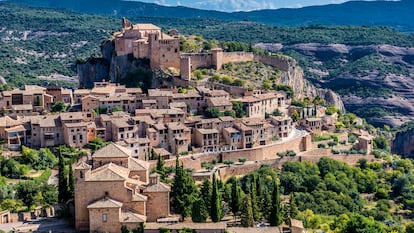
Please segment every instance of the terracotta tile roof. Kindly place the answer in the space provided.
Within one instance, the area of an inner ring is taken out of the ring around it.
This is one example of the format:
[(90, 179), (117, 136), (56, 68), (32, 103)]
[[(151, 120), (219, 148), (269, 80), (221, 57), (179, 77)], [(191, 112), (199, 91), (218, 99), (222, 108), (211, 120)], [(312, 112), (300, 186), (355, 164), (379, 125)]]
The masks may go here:
[(186, 127), (183, 123), (177, 122), (170, 122), (166, 124), (168, 129), (173, 130), (178, 130), (182, 129), (187, 130), (189, 131), (188, 127)]
[(229, 133), (239, 133), (240, 131), (232, 127), (230, 128), (225, 128), (223, 129)]
[(138, 193), (133, 193), (132, 196), (132, 201), (147, 201), (148, 199), (148, 197), (140, 194)]
[(18, 125), (16, 126), (15, 126), (8, 128), (5, 129), (6, 132), (17, 132), (26, 131), (26, 128), (22, 125)]
[(259, 118), (246, 118), (242, 120), (243, 124), (245, 124), (247, 126), (261, 125), (267, 122), (263, 119)]
[(77, 94), (88, 94), (92, 91), (89, 89), (75, 89), (74, 92), (75, 96)]
[(75, 123), (64, 123), (62, 124), (68, 128), (83, 127), (87, 127), (88, 124), (85, 122), (79, 122)]
[(130, 138), (124, 139), (125, 142), (129, 144), (136, 143), (142, 144), (147, 143), (149, 143), (150, 142), (148, 138), (144, 137), (146, 138)]
[(153, 89), (149, 89), (148, 92), (148, 96), (152, 96), (154, 97), (161, 96), (165, 96), (172, 97), (173, 96), (173, 92), (171, 90), (167, 90)]
[[(164, 227), (173, 230), (177, 230), (177, 231), (184, 228), (189, 228), (197, 230), (216, 230), (216, 232), (223, 232), (226, 228), (226, 224), (225, 222), (221, 222), (213, 223), (212, 222), (206, 223), (198, 223), (186, 222), (172, 223), (174, 224), (168, 223), (161, 223), (149, 222), (145, 224), (145, 229), (152, 230), (157, 230), (161, 227)], [(251, 230), (250, 229), (249, 233), (256, 232)], [(277, 231), (271, 231), (277, 233), (279, 232)], [(244, 228), (247, 229), (249, 228)]]
[(146, 216), (131, 212), (127, 211), (129, 212), (122, 212), (120, 218), (120, 222), (125, 223), (139, 223), (146, 222)]
[(128, 168), (132, 171), (144, 171), (148, 170), (149, 166), (149, 163), (145, 161), (138, 159), (130, 157), (129, 156)]
[(132, 154), (131, 150), (111, 142), (110, 144), (96, 151), (92, 156), (94, 158), (123, 158), (128, 157)]
[(304, 228), (303, 225), (302, 221), (294, 219), (290, 219), (290, 225), (293, 227), (302, 228), (302, 229)]
[(111, 208), (121, 208), (123, 204), (122, 202), (119, 202), (108, 197), (104, 197), (104, 198), (94, 202), (86, 207), (89, 209), (94, 209)]
[(222, 122), (225, 121), (233, 122), (234, 120), (234, 118), (230, 116), (221, 116), (223, 117), (219, 117), (219, 118)]
[(170, 152), (163, 148), (154, 148), (154, 152), (159, 155), (164, 156), (171, 155), (171, 154)]
[(125, 181), (130, 179), (128, 178), (130, 170), (127, 168), (113, 164), (114, 163), (111, 163), (104, 165), (92, 171), (91, 174), (87, 177), (87, 181)]

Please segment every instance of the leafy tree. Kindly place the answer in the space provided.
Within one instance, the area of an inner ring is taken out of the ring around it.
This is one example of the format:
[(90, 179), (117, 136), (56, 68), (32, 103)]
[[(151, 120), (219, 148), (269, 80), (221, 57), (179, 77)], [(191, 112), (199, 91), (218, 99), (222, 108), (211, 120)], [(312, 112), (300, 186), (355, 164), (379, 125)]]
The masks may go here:
[(157, 161), (157, 163), (155, 171), (156, 173), (160, 174), (162, 182), (163, 181), (165, 181), (167, 177), (166, 168), (164, 166), (165, 163), (163, 157), (159, 155)]
[(330, 105), (328, 106), (327, 107), (325, 113), (328, 115), (333, 115), (335, 113), (339, 112), (339, 109), (334, 105)]
[(252, 206), (251, 199), (249, 195), (245, 195), (243, 199), (243, 205), (241, 205), (241, 225), (244, 227), (252, 227), (254, 226), (254, 222)]
[(272, 200), (271, 206), (271, 210), (270, 215), (268, 220), (271, 226), (279, 226), (282, 222), (282, 213), (281, 200), (279, 188), (276, 182), (276, 180), (273, 180)]
[(233, 107), (233, 111), (234, 111), (237, 118), (241, 118), (245, 116), (246, 116), (246, 114), (243, 108), (243, 103), (241, 102), (235, 101), (233, 102), (232, 103)]
[(291, 116), (292, 120), (295, 122), (299, 120), (300, 118), (300, 117), (299, 113), (295, 110), (294, 110)]
[(390, 146), (388, 140), (383, 136), (379, 136), (375, 138), (374, 137), (373, 144), (374, 149), (378, 149), (387, 150), (387, 152), (390, 148)]
[(231, 110), (226, 110), (223, 112), (224, 116), (229, 116), (235, 118), (236, 118), (236, 116), (235, 111)]
[(56, 188), (54, 185), (44, 184), (41, 189), (41, 195), (42, 193), (43, 200), (42, 204), (46, 206), (51, 206), (55, 205), (58, 201), (58, 196)]
[(223, 212), (222, 214), (221, 198), (218, 185), (218, 180), (217, 182), (216, 177), (214, 173), (213, 175), (212, 188), (211, 207), (211, 218), (213, 222), (218, 222), (221, 220), (222, 216)]
[(40, 204), (39, 196), (40, 188), (38, 184), (33, 181), (24, 181), (26, 182), (21, 182), (17, 184), (16, 189), (16, 197), (21, 200), (22, 200), (25, 205), (30, 210), (34, 205), (39, 204)]
[(66, 110), (66, 106), (64, 102), (62, 101), (58, 101), (52, 106), (51, 111), (54, 112), (65, 112)]
[(112, 112), (118, 112), (122, 111), (122, 107), (117, 105), (118, 106), (114, 106), (112, 109)]
[(121, 228), (121, 233), (130, 233), (130, 232), (126, 226), (124, 225), (122, 225)]
[(210, 118), (216, 118), (221, 116), (221, 114), (218, 108), (212, 107), (210, 107), (206, 109), (204, 115), (205, 117)]
[(234, 161), (230, 160), (227, 160), (223, 161), (224, 164), (230, 166), (232, 164), (234, 164)]
[(367, 218), (359, 214), (352, 214), (344, 227), (340, 232), (343, 233), (384, 233), (386, 232), (385, 227), (382, 223), (376, 222), (373, 220), (369, 218)]
[(187, 170), (185, 170), (183, 164), (181, 166), (177, 155), (176, 160), (176, 170), (171, 189), (172, 205), (176, 213), (180, 213), (184, 217), (191, 215), (191, 208), (193, 201), (194, 203), (197, 188), (196, 187), (195, 182), (191, 175)]
[(298, 214), (299, 211), (294, 197), (294, 196), (293, 192), (290, 196), (290, 200), (289, 205), (290, 203), (289, 213), (289, 217), (292, 218), (296, 218)]

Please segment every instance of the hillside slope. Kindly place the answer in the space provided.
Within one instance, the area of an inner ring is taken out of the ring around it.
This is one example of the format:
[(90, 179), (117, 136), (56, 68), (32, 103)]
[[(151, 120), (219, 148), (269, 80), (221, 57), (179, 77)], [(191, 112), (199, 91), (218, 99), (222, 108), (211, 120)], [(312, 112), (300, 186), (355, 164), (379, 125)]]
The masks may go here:
[(412, 18), (414, 6), (414, 1), (407, 0), (399, 1), (353, 1), (340, 4), (335, 4), (320, 6), (315, 6), (293, 9), (259, 10), (259, 11), (227, 13), (216, 11), (202, 10), (180, 6), (176, 7), (168, 7), (155, 4), (132, 1), (112, 0), (90, 0), (86, 1), (80, 0), (61, 1), (57, 0), (10, 0), (13, 2), (23, 3), (28, 5), (55, 8), (63, 8), (79, 12), (86, 13), (127, 16), (164, 17), (191, 18), (199, 17), (206, 18), (213, 18), (227, 20), (244, 20), (263, 23), (272, 25), (295, 26), (303, 26), (319, 24), (324, 25), (354, 25), (377, 26), (388, 26), (404, 32), (414, 32), (414, 22)]

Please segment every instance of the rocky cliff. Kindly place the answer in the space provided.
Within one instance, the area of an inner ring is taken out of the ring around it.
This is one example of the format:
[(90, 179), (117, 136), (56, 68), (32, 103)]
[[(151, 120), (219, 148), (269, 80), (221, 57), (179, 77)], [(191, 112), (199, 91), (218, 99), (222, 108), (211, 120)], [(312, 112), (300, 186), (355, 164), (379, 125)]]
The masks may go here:
[(353, 46), (341, 44), (324, 44), (311, 43), (307, 44), (282, 45), (278, 44), (260, 44), (259, 47), (272, 51), (281, 51), (295, 58), (304, 69), (305, 76), (310, 82), (318, 87), (331, 89), (340, 95), (347, 110), (367, 119), (369, 123), (379, 126), (388, 125), (397, 126), (414, 119), (414, 66), (414, 48), (385, 45), (357, 45)]
[(317, 95), (324, 99), (328, 105), (333, 105), (337, 106), (342, 113), (346, 112), (343, 101), (342, 101), (341, 97), (331, 90), (327, 88), (323, 88), (317, 87), (305, 78), (304, 70), (299, 66), (295, 60), (291, 59), (288, 66), (288, 70), (282, 75), (281, 83), (293, 87), (295, 94), (296, 98), (302, 98), (306, 97), (315, 98)]
[(405, 157), (414, 158), (414, 128), (411, 129), (403, 132), (399, 132), (397, 133), (392, 145), (392, 153), (401, 155), (401, 156)]

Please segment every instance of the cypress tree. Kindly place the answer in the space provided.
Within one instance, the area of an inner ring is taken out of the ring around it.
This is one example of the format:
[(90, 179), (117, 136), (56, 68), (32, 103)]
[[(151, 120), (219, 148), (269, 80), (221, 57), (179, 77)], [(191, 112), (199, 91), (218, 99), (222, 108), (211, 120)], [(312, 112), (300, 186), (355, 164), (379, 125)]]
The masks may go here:
[(271, 206), (270, 215), (268, 220), (271, 226), (279, 226), (282, 222), (282, 213), (281, 202), (280, 191), (275, 179), (273, 181), (272, 199)]
[(68, 188), (68, 197), (70, 198), (74, 198), (74, 186), (75, 180), (71, 163), (69, 166), (69, 178), (68, 183), (69, 181)]
[(245, 195), (245, 196), (243, 199), (243, 203), (244, 203), (241, 208), (241, 223), (243, 227), (252, 227), (254, 226), (254, 222), (252, 206), (251, 199), (249, 195)]
[(242, 204), (242, 193), (238, 180), (236, 179), (232, 184), (232, 190), (230, 204), (231, 211), (233, 212), (234, 216), (238, 215), (240, 211)]
[(61, 150), (63, 148), (58, 148), (59, 152), (59, 155), (58, 160), (59, 158), (58, 167), (59, 168), (58, 175), (58, 199), (59, 203), (64, 203), (68, 200), (67, 195), (68, 188), (67, 181), (67, 177), (65, 171), (65, 165)]
[(171, 189), (172, 205), (176, 213), (180, 213), (184, 217), (188, 216), (191, 212), (192, 204), (195, 198), (195, 193), (197, 189), (195, 182), (191, 175), (184, 169), (183, 165), (180, 165), (177, 155), (176, 164), (176, 170), (174, 178)]
[(208, 212), (204, 201), (202, 198), (198, 198), (193, 202), (192, 209), (192, 215), (191, 213), (192, 221), (195, 222), (206, 222), (207, 216), (208, 218)]
[(221, 220), (222, 216), (221, 200), (219, 191), (218, 186), (217, 180), (216, 179), (215, 174), (213, 174), (212, 189), (211, 208), (211, 218), (213, 222), (218, 222)]
[(203, 203), (209, 215), (211, 215), (211, 208), (210, 208), (212, 192), (212, 186), (210, 180), (206, 178), (204, 178), (200, 190), (200, 196), (203, 201)]
[(161, 180), (164, 181), (166, 180), (166, 173), (164, 165), (165, 163), (163, 157), (159, 155), (158, 158), (156, 168), (156, 172), (161, 175)]
[(256, 190), (256, 176), (254, 173), (253, 178), (250, 184), (250, 195), (252, 206), (253, 217), (255, 221), (258, 221), (260, 218), (260, 212), (258, 204), (258, 199), (257, 201), (258, 195), (258, 194)]

